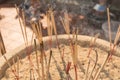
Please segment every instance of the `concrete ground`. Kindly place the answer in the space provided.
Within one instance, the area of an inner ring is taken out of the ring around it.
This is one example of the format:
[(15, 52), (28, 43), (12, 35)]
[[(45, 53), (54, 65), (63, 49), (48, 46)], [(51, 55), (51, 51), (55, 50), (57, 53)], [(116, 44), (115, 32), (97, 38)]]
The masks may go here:
[[(4, 16), (0, 21), (0, 30), (2, 34), (6, 50), (8, 52), (25, 43), (24, 42), (24, 41), (21, 30), (18, 18), (16, 20), (17, 12), (16, 14), (16, 9), (14, 7), (10, 7), (5, 5), (1, 6), (3, 5), (0, 5), (0, 15)], [(30, 40), (32, 35), (32, 31), (28, 26), (27, 29), (28, 40)]]

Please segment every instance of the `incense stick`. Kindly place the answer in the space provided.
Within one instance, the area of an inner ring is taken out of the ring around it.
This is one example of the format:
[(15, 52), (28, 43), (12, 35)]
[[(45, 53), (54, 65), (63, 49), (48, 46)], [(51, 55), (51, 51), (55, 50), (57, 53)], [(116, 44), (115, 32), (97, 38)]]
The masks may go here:
[(48, 26), (47, 30), (49, 38), (49, 43), (50, 49), (51, 51), (52, 43), (52, 34), (53, 28), (50, 23), (50, 13), (48, 11), (47, 16), (47, 22)]
[(20, 60), (18, 56), (17, 57), (17, 69), (18, 79), (19, 77), (19, 67), (20, 69), (19, 65), (20, 67), (19, 63), (20, 65)]
[(39, 69), (40, 71), (39, 64), (38, 57), (37, 46), (35, 38), (34, 40), (35, 49), (36, 59), (37, 66), (38, 72), (37, 70), (38, 74), (38, 79), (40, 80), (40, 73)]
[(46, 80), (50, 79), (49, 78), (49, 73), (50, 65), (52, 54), (52, 50), (50, 50), (50, 55), (48, 64), (47, 69), (47, 77), (46, 75), (47, 79)]
[(66, 23), (65, 21), (66, 25), (66, 29), (69, 36), (70, 33), (70, 28), (69, 30), (70, 25), (69, 24), (69, 17), (67, 11), (66, 11), (65, 15), (64, 13), (65, 19)]
[(89, 59), (87, 68), (85, 78), (85, 80), (87, 80), (88, 76), (88, 74), (90, 63), (90, 59)]
[(63, 47), (62, 54), (62, 61), (64, 58), (65, 49)]
[[(16, 69), (16, 65), (14, 65), (13, 66), (15, 74), (17, 70)], [(12, 60), (13, 64), (15, 64), (15, 59), (13, 58)]]
[(31, 68), (29, 72), (30, 74), (29, 78), (30, 76), (30, 80), (34, 80), (32, 78), (32, 70)]
[(72, 62), (68, 62), (66, 69), (67, 79), (68, 80), (69, 80), (69, 74), (71, 63)]
[(1, 50), (1, 54), (4, 55), (6, 52), (5, 46), (3, 40), (2, 35), (0, 30), (0, 45), (1, 49), (0, 50)]
[(116, 45), (119, 39), (120, 35), (120, 25), (119, 25), (116, 35), (114, 42), (114, 45)]
[(111, 28), (110, 21), (110, 17), (109, 8), (107, 8), (107, 13), (108, 21), (108, 25), (109, 35), (110, 47), (111, 49), (111, 42), (112, 44), (111, 35)]
[(44, 59), (43, 46), (43, 41), (40, 45), (41, 57), (41, 63), (42, 71), (41, 69), (42, 73), (42, 80), (45, 80), (44, 73)]

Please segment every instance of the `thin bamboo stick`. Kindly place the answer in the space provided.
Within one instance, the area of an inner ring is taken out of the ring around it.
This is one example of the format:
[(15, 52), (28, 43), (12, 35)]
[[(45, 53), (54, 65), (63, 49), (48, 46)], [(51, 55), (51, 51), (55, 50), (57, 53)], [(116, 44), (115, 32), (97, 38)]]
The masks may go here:
[(52, 50), (50, 50), (50, 55), (48, 64), (47, 71), (47, 77), (46, 75), (47, 79), (48, 80), (49, 78), (49, 73), (50, 65), (52, 54)]
[(17, 70), (18, 78), (20, 78), (19, 73), (20, 64), (20, 60), (18, 56), (17, 57)]
[(78, 80), (77, 69), (77, 65), (74, 65), (75, 73), (75, 80)]
[(40, 71), (39, 64), (38, 57), (37, 46), (35, 38), (34, 40), (35, 49), (36, 59), (37, 66), (38, 72), (37, 70), (38, 76), (38, 80), (40, 80), (40, 73), (39, 69)]
[(99, 70), (99, 66), (97, 69), (96, 67), (96, 71), (93, 77), (93, 79), (94, 79)]
[(17, 71), (15, 63), (15, 59), (13, 57), (12, 61), (14, 65), (13, 66), (15, 74), (16, 72), (17, 74), (16, 70)]
[(65, 28), (65, 23), (62, 17), (61, 16), (59, 17), (63, 25), (65, 32), (68, 33), (66, 27)]
[(3, 55), (7, 52), (6, 51), (5, 46), (3, 40), (2, 35), (0, 30), (0, 44), (1, 48), (0, 48), (2, 56)]
[(52, 34), (53, 28), (50, 23), (50, 13), (48, 11), (47, 16), (47, 23), (48, 27), (47, 30), (49, 38), (49, 41), (50, 49), (51, 51), (52, 43)]
[(69, 36), (70, 33), (70, 28), (69, 30), (70, 25), (69, 24), (69, 17), (67, 11), (66, 11), (65, 15), (64, 13), (65, 19), (66, 23), (65, 21), (66, 25), (66, 29)]
[(88, 76), (89, 69), (90, 63), (90, 59), (89, 59), (87, 68), (85, 78), (85, 80), (87, 80)]
[(68, 62), (66, 69), (66, 74), (69, 74), (70, 66), (71, 66), (71, 62)]
[(69, 74), (71, 63), (72, 62), (68, 62), (66, 69), (67, 79), (68, 80), (69, 80)]
[(43, 47), (43, 43), (40, 44), (41, 57), (41, 63), (42, 71), (41, 69), (42, 73), (42, 80), (45, 80), (44, 73), (44, 58)]
[(62, 52), (62, 60), (64, 60), (64, 56), (65, 50), (63, 47)]
[(31, 42), (31, 46), (34, 40), (34, 32), (32, 32)]
[(112, 44), (111, 35), (111, 30), (110, 19), (110, 15), (109, 8), (107, 8), (107, 11), (108, 23), (109, 35), (110, 47), (111, 49), (111, 42)]
[(33, 80), (32, 75), (32, 70), (31, 68), (29, 72), (30, 74), (29, 78), (30, 76), (30, 80)]
[(115, 40), (114, 41), (114, 45), (116, 45), (120, 37), (120, 26), (119, 24), (118, 30), (116, 34)]

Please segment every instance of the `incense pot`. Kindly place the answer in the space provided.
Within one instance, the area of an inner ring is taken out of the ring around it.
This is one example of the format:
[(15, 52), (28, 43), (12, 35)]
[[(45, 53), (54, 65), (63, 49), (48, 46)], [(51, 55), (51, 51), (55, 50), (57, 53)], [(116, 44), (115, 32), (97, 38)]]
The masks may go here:
[[(26, 49), (24, 44), (14, 50), (10, 52), (5, 54), (4, 57), (5, 55), (8, 61), (12, 66), (13, 62), (13, 58), (14, 58), (14, 62), (16, 62), (18, 59), (17, 55), (21, 56), (23, 59), (26, 55), (27, 56), (25, 52)], [(109, 43), (110, 45), (110, 43), (106, 41), (101, 39), (97, 39), (95, 45), (95, 47), (100, 48), (100, 49), (106, 51), (104, 52), (109, 52), (110, 50)], [(0, 59), (0, 64), (1, 62), (0, 67), (0, 79), (4, 76), (6, 69), (9, 67), (6, 61), (3, 57), (3, 55)], [(91, 42), (91, 37), (87, 36), (79, 35), (77, 36), (78, 40), (78, 45), (82, 45), (81, 44), (83, 45), (84, 42), (86, 44), (83, 46), (89, 46), (90, 40)], [(58, 35), (58, 39), (59, 43), (62, 43), (67, 44), (69, 38), (68, 35)], [(44, 45), (46, 49), (49, 49), (49, 46), (46, 45), (49, 43), (49, 37), (43, 37), (43, 39)], [(117, 48), (116, 51), (117, 52), (113, 55), (116, 56), (120, 57), (120, 48)], [(52, 47), (54, 45), (55, 47), (56, 43), (56, 36), (52, 36), (52, 40), (53, 44)], [(35, 46), (34, 45), (28, 44), (28, 48), (31, 47)], [(69, 36), (72, 37), (72, 35)], [(34, 52), (34, 49), (33, 50)]]

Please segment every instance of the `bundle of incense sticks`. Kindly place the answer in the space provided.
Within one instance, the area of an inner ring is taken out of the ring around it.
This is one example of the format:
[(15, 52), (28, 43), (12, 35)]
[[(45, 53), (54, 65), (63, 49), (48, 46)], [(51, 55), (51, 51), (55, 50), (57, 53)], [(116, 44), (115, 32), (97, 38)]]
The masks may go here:
[(42, 34), (41, 25), (37, 22), (33, 21), (35, 22), (31, 22), (32, 27), (33, 31), (35, 34), (40, 44), (42, 43)]
[(18, 17), (19, 21), (22, 34), (26, 48), (27, 50), (28, 41), (26, 29), (26, 25), (24, 12), (22, 9), (22, 19), (24, 20), (21, 20), (21, 17), (19, 15), (19, 10), (16, 4), (15, 5), (16, 10)]
[(23, 10), (22, 11), (22, 17), (23, 21), (22, 19), (23, 25), (24, 30), (23, 28), (24, 32), (24, 33), (27, 46), (28, 44), (28, 39), (27, 35), (26, 26), (25, 14)]
[(60, 19), (61, 21), (65, 30), (65, 31), (69, 36), (70, 39), (70, 30), (69, 17), (67, 11), (64, 13), (64, 20), (61, 16)]
[(24, 41), (26, 49), (26, 53), (29, 61), (30, 62), (30, 66), (34, 66), (30, 57), (30, 51), (33, 49), (29, 48), (28, 47), (28, 40), (27, 36), (26, 27), (25, 16), (23, 10), (22, 11), (22, 19), (24, 20), (21, 20), (21, 17), (19, 15), (19, 11), (17, 5), (15, 4), (16, 11), (19, 19), (20, 26), (22, 33), (22, 34)]
[[(60, 19), (61, 21), (65, 30), (68, 35), (70, 42), (71, 54), (72, 52), (71, 56), (73, 60), (74, 67), (75, 71), (75, 76), (76, 80), (78, 79), (77, 74), (77, 62), (78, 58), (77, 57), (78, 55), (77, 42), (78, 28), (76, 32), (75, 30), (73, 33), (73, 40), (71, 40), (70, 35), (70, 31), (69, 18), (67, 11), (65, 14), (64, 12), (64, 18), (65, 18), (64, 20), (61, 16)], [(76, 36), (76, 37), (75, 38), (75, 36)]]

